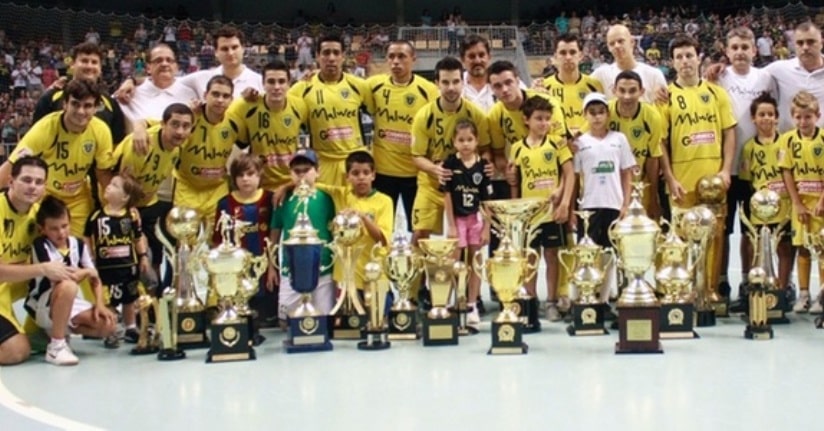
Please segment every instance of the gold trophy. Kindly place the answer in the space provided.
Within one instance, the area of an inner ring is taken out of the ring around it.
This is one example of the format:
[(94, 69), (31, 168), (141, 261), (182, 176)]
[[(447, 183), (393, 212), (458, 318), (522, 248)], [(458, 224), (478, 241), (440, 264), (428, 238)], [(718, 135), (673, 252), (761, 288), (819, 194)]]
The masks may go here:
[(431, 294), (432, 309), (423, 317), (423, 346), (458, 345), (458, 335), (459, 319), (457, 315), (449, 312), (447, 306), (455, 287), (454, 265), (455, 261), (453, 257), (457, 248), (457, 240), (442, 238), (419, 239), (418, 244), (424, 255), (424, 265)]
[(706, 273), (708, 266), (708, 257), (711, 253), (710, 245), (716, 232), (717, 219), (714, 213), (704, 205), (698, 205), (688, 210), (681, 215), (678, 226), (685, 238), (690, 244), (690, 265), (694, 270), (694, 283), (693, 287), (695, 312), (695, 327), (715, 326), (716, 315), (712, 301), (713, 286), (708, 285), (708, 277)]
[(647, 216), (641, 200), (644, 184), (640, 182), (633, 183), (632, 199), (627, 213), (623, 218), (612, 223), (608, 232), (610, 240), (619, 257), (618, 262), (619, 266), (624, 272), (628, 283), (620, 295), (617, 306), (618, 310), (619, 341), (615, 346), (616, 353), (663, 353), (659, 339), (660, 305), (650, 284), (644, 279), (644, 275), (653, 264), (656, 256), (656, 245), (660, 230), (658, 224)]
[[(492, 324), (492, 345), (487, 354), (525, 354), (528, 350), (527, 344), (522, 341), (523, 324), (517, 313), (512, 309), (518, 291), (525, 281), (536, 275), (538, 253), (532, 249), (526, 249), (526, 253), (513, 247), (510, 237), (504, 236), (495, 252), (493, 257), (483, 262), (484, 250), (477, 251), (473, 257), (473, 269), (481, 279), (492, 285), (502, 305), (502, 310)], [(536, 260), (534, 265), (529, 264), (530, 257)]]
[(248, 320), (239, 314), (235, 306), (235, 299), (238, 294), (238, 290), (242, 288), (243, 280), (249, 276), (250, 272), (255, 280), (259, 279), (265, 269), (267, 256), (254, 256), (248, 251), (240, 247), (235, 240), (239, 240), (238, 231), (242, 228), (242, 224), (223, 211), (215, 227), (221, 232), (222, 238), (221, 244), (200, 256), (209, 277), (210, 289), (217, 294), (219, 301), (219, 313), (211, 323), (211, 347), (207, 356), (207, 362), (218, 362), (244, 360), (252, 360), (256, 358), (252, 343)]
[[(664, 239), (658, 242), (657, 249), (660, 262), (655, 274), (657, 289), (661, 297), (661, 307), (660, 338), (664, 339), (693, 338), (697, 336), (693, 330), (694, 322), (694, 306), (691, 289), (693, 284), (694, 264), (690, 266), (690, 245), (684, 242), (676, 233), (675, 227), (670, 225), (668, 233)], [(668, 223), (662, 219), (662, 224)]]
[[(700, 179), (697, 185), (696, 190), (699, 203), (705, 206), (714, 214), (716, 221), (714, 229), (708, 243), (706, 263), (706, 290), (707, 300), (713, 309), (717, 317), (729, 317), (729, 298), (723, 298), (718, 291), (721, 270), (723, 249), (726, 238), (724, 233), (727, 208), (726, 201), (727, 190), (721, 177), (717, 175), (708, 175)], [(702, 325), (700, 320), (698, 326), (713, 326), (714, 322), (710, 325)], [(699, 314), (701, 310), (699, 306)]]
[(135, 347), (129, 352), (133, 355), (153, 354), (159, 352), (159, 345), (158, 334), (150, 334), (149, 325), (150, 324), (149, 313), (153, 309), (155, 316), (159, 315), (157, 299), (151, 296), (146, 290), (142, 282), (137, 285), (139, 295), (135, 303), (140, 319), (139, 337)]
[(194, 274), (196, 267), (194, 252), (201, 226), (199, 215), (195, 210), (181, 207), (173, 207), (168, 214), (165, 221), (168, 232), (177, 240), (177, 249), (170, 244), (160, 230), (159, 225), (155, 226), (158, 240), (164, 245), (164, 256), (173, 273), (171, 286), (177, 293), (175, 308), (178, 312), (177, 334), (178, 344), (182, 349), (203, 348), (210, 346), (206, 334), (206, 318), (203, 303), (197, 295), (195, 287)]
[(364, 246), (357, 244), (364, 233), (360, 216), (352, 211), (342, 211), (332, 219), (332, 226), (334, 258), (338, 265), (342, 265), (342, 279), (338, 284), (340, 292), (336, 303), (330, 313), (333, 322), (332, 335), (333, 339), (363, 339), (363, 330), (366, 325), (366, 312), (360, 300), (356, 283), (355, 263)]
[(389, 331), (386, 319), (386, 304), (389, 291), (389, 281), (380, 279), (383, 272), (381, 264), (372, 260), (366, 264), (364, 270), (365, 272), (366, 284), (364, 291), (364, 296), (368, 305), (369, 319), (365, 330), (366, 336), (366, 341), (359, 342), (357, 346), (359, 350), (384, 350), (390, 348), (391, 344), (388, 340)]
[(176, 292), (171, 288), (167, 288), (163, 293), (159, 300), (157, 320), (157, 329), (160, 335), (161, 343), (162, 347), (158, 353), (158, 360), (165, 361), (184, 359), (186, 355), (184, 351), (178, 347), (177, 340), (178, 335), (175, 329), (178, 323), (178, 312), (176, 308)]
[(453, 271), (456, 277), (455, 304), (455, 312), (457, 313), (459, 320), (458, 334), (462, 336), (478, 334), (478, 329), (467, 326), (467, 319), (468, 307), (467, 298), (468, 278), (470, 269), (467, 264), (462, 261), (458, 260), (453, 264)]
[[(597, 294), (606, 278), (604, 255), (608, 252), (587, 235), (589, 224), (589, 219), (593, 212), (584, 210), (576, 211), (576, 215), (582, 219), (584, 230), (581, 238), (577, 244), (569, 249), (559, 250), (559, 261), (565, 268), (570, 275), (570, 285), (574, 287), (578, 295), (572, 304), (571, 311), (574, 320), (567, 328), (567, 332), (570, 336), (587, 335), (603, 335), (608, 333), (604, 325), (605, 312), (608, 305)], [(573, 267), (569, 267), (565, 260), (560, 257), (565, 255), (572, 256)], [(609, 256), (614, 259), (614, 254)]]
[[(485, 210), (481, 213), (488, 221), (493, 230), (499, 238), (508, 237), (513, 248), (525, 254), (529, 248), (529, 244), (534, 237), (538, 226), (533, 222), (539, 213), (551, 211), (548, 201), (544, 199), (526, 198), (520, 199), (512, 199), (484, 201), (482, 204)], [(523, 333), (529, 333), (540, 332), (541, 326), (538, 317), (539, 304), (538, 299), (527, 294), (525, 288), (520, 287), (515, 300), (512, 304), (513, 310), (519, 315), (523, 325)]]
[[(812, 256), (816, 257), (817, 263), (818, 263), (819, 273), (821, 273), (821, 268), (824, 268), (824, 227), (813, 233), (810, 233), (808, 228), (805, 224), (803, 227), (803, 239), (804, 247), (808, 249)], [(816, 328), (820, 328), (824, 327), (824, 314), (815, 319), (815, 324)]]
[(385, 248), (377, 244), (373, 247), (372, 254), (373, 259), (381, 263), (384, 271), (395, 286), (398, 292), (398, 297), (389, 312), (389, 340), (414, 340), (419, 338), (417, 326), (417, 308), (409, 299), (409, 293), (410, 285), (422, 269), (423, 264), (421, 255), (415, 252), (405, 232), (405, 223), (401, 229), (397, 226), (387, 253)]

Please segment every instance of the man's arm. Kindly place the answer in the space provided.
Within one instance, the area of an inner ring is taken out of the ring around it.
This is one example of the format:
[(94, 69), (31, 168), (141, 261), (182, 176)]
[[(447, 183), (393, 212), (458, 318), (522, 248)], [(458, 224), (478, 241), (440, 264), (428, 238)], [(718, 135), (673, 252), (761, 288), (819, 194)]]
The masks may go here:
[(12, 167), (10, 161), (5, 161), (0, 167), (0, 188), (5, 188), (10, 184)]
[(111, 169), (95, 169), (95, 173), (99, 183), (101, 187), (105, 189), (111, 181), (113, 177), (113, 173)]
[(44, 277), (53, 280), (61, 281), (65, 280), (74, 279), (75, 269), (67, 266), (61, 261), (59, 262), (45, 262), (33, 264), (0, 264), (0, 282), (7, 282), (11, 283), (27, 281), (39, 277)]
[(731, 173), (733, 161), (735, 155), (736, 143), (735, 127), (729, 127), (723, 131), (723, 136), (722, 140), (723, 146), (723, 163), (721, 172), (719, 173), (724, 180), (725, 186), (729, 189), (731, 178)]

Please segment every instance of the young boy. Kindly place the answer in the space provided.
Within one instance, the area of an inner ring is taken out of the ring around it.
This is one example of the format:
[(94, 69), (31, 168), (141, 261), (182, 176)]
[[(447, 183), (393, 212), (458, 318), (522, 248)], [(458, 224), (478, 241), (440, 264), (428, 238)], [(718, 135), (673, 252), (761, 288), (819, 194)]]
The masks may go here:
[[(625, 213), (630, 203), (630, 192), (633, 170), (637, 165), (628, 141), (622, 133), (608, 130), (608, 103), (604, 95), (599, 93), (592, 93), (584, 98), (584, 111), (590, 130), (577, 139), (578, 150), (574, 157), (575, 172), (580, 178), (575, 182), (582, 185), (579, 201), (580, 209), (592, 211), (593, 215), (589, 218), (589, 229), (586, 233), (599, 245), (605, 248), (612, 248), (608, 235), (608, 229), (611, 223)], [(614, 263), (610, 263), (606, 268), (606, 279), (601, 290), (601, 300), (608, 301), (610, 291), (617, 290), (617, 276)], [(579, 219), (578, 232), (584, 234), (583, 223)]]
[[(115, 333), (116, 315), (106, 307), (101, 282), (90, 256), (90, 252), (83, 241), (69, 234), (70, 226), (69, 211), (65, 203), (55, 197), (47, 196), (41, 203), (36, 218), (42, 236), (37, 238), (33, 244), (32, 257), (33, 263), (56, 261), (63, 261), (66, 265), (75, 269), (73, 279), (54, 282), (46, 277), (37, 277), (30, 282), (29, 293), (24, 306), (26, 310), (40, 328), (44, 329), (51, 338), (46, 350), (46, 361), (56, 365), (75, 365), (79, 362), (66, 340), (67, 333), (72, 332), (93, 337), (105, 338)], [(95, 299), (95, 305), (91, 304), (80, 297), (78, 283), (86, 278), (90, 279)]]
[[(129, 343), (137, 343), (138, 335), (134, 303), (138, 297), (138, 282), (140, 274), (150, 270), (146, 240), (141, 229), (141, 220), (135, 206), (143, 197), (140, 183), (128, 174), (119, 174), (113, 178), (104, 191), (105, 204), (103, 208), (92, 213), (85, 226), (84, 240), (91, 253), (101, 281), (108, 289), (108, 305), (113, 311), (118, 305), (122, 305), (123, 323), (125, 327), (124, 340)], [(119, 348), (119, 339), (115, 334), (103, 341), (106, 348)]]
[[(265, 244), (264, 239), (269, 237), (269, 224), (272, 214), (272, 193), (264, 190), (260, 187), (263, 165), (261, 160), (258, 156), (250, 154), (242, 154), (230, 164), (230, 172), (234, 190), (219, 200), (215, 216), (215, 227), (223, 211), (234, 219), (250, 223), (244, 230), (244, 235), (239, 246), (258, 256), (265, 254)], [(249, 302), (250, 308), (258, 312), (258, 319), (263, 320), (268, 318), (277, 320), (277, 295), (275, 291), (274, 280), (263, 276), (259, 282), (260, 287), (257, 293)], [(213, 236), (213, 244), (218, 245), (222, 239), (221, 232), (215, 230)]]
[[(542, 248), (546, 266), (547, 300), (546, 318), (553, 322), (561, 320), (561, 314), (558, 307), (557, 281), (559, 264), (558, 249), (565, 245), (566, 234), (563, 224), (568, 221), (570, 205), (574, 182), (573, 156), (565, 142), (557, 143), (547, 136), (551, 123), (552, 106), (548, 100), (534, 95), (526, 100), (522, 110), (529, 133), (527, 137), (513, 144), (509, 157), (516, 169), (516, 186), (512, 186), (512, 197), (517, 198), (536, 198), (550, 200), (553, 212), (538, 215), (540, 223), (537, 235), (529, 245), (540, 254)], [(537, 276), (527, 282), (526, 287), (530, 296), (537, 296), (536, 288)]]
[[(820, 106), (814, 95), (802, 90), (792, 99), (791, 113), (796, 128), (785, 133), (779, 138), (779, 144), (782, 148), (782, 152), (779, 156), (779, 166), (782, 170), (785, 185), (792, 201), (792, 227), (793, 233), (792, 244), (798, 248), (798, 269), (799, 295), (793, 310), (798, 313), (815, 312), (820, 313), (822, 309), (819, 297), (814, 306), (810, 309), (810, 273), (812, 264), (810, 251), (804, 247), (803, 235), (805, 227), (810, 234), (817, 234), (824, 226), (824, 182), (821, 177), (824, 170), (824, 158), (820, 157), (824, 150), (824, 131), (817, 127), (816, 123), (820, 117)], [(819, 280), (824, 280), (824, 269), (819, 264)]]
[[(328, 194), (314, 188), (318, 173), (317, 168), (318, 157), (312, 149), (301, 149), (296, 152), (289, 165), (291, 178), (296, 185), (303, 181), (313, 189), (308, 202), (307, 214), (320, 239), (325, 242), (331, 242), (332, 236), (329, 225), (335, 215), (334, 203)], [(286, 254), (281, 252), (280, 274), (270, 266), (266, 287), (272, 290), (280, 277), (278, 297), (278, 319), (285, 321), (289, 312), (300, 304), (300, 295), (291, 288), (289, 262)], [(275, 244), (289, 239), (290, 230), (294, 227), (299, 211), (303, 212), (303, 206), (298, 198), (290, 193), (285, 200), (273, 213), (270, 225), (270, 240)], [(335, 292), (331, 274), (331, 251), (325, 247), (321, 253), (321, 268), (306, 268), (306, 270), (320, 270), (319, 284), (313, 293), (314, 303), (320, 314), (329, 314), (334, 304)], [(302, 263), (295, 263), (296, 267)]]

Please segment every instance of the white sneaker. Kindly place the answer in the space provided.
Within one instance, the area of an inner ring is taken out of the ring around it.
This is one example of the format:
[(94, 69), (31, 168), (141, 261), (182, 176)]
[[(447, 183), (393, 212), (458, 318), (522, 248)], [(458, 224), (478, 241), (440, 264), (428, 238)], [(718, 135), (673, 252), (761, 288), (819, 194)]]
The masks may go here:
[(55, 365), (77, 365), (79, 361), (78, 357), (74, 355), (69, 345), (64, 341), (60, 342), (50, 342), (47, 347), (46, 352), (46, 361)]
[(812, 314), (822, 314), (824, 311), (824, 307), (822, 307), (822, 294), (824, 294), (824, 292), (820, 291), (819, 292), (815, 300), (809, 309), (809, 313)]
[(794, 313), (807, 313), (810, 307), (810, 296), (808, 290), (802, 290), (799, 294), (793, 309)]
[(570, 299), (567, 297), (562, 296), (558, 298), (557, 306), (559, 311), (563, 314), (565, 314), (569, 312), (571, 308), (572, 305)]
[(556, 322), (562, 320), (562, 317), (557, 305), (558, 304), (552, 303), (548, 303), (546, 309), (546, 318), (551, 322)]
[(467, 319), (466, 323), (468, 327), (471, 327), (478, 330), (480, 323), (480, 318), (479, 313), (476, 307), (471, 307), (469, 312), (467, 314)]

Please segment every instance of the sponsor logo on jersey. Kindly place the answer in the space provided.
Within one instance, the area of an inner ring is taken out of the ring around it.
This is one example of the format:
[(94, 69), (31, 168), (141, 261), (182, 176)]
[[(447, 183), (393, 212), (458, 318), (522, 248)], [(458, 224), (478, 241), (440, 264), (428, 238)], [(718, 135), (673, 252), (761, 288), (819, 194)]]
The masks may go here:
[(701, 94), (700, 97), (701, 101), (706, 104), (709, 103), (710, 99), (710, 95), (705, 93), (706, 94)]
[(95, 145), (93, 141), (87, 141), (82, 144), (83, 151), (88, 154), (92, 153), (94, 149)]
[(815, 147), (813, 151), (815, 156), (819, 157), (822, 153), (822, 147)]
[(409, 106), (413, 106), (416, 100), (416, 96), (413, 94), (407, 94), (405, 97), (405, 103)]
[(225, 128), (220, 131), (220, 136), (224, 139), (228, 139), (230, 132), (228, 128)]
[(348, 99), (349, 95), (350, 94), (348, 89), (342, 89), (340, 92), (341, 97), (344, 99)]
[(615, 171), (615, 167), (613, 162), (611, 161), (602, 161), (598, 163), (598, 164), (593, 170), (595, 174), (604, 173), (611, 173)]
[(544, 158), (547, 162), (551, 162), (554, 156), (554, 153), (551, 151), (547, 151), (543, 153)]
[(484, 176), (480, 173), (477, 173), (477, 172), (472, 175), (472, 180), (474, 185), (476, 185), (476, 186), (481, 184), (483, 177)]
[(283, 118), (283, 122), (284, 126), (289, 127), (291, 126), (292, 122), (292, 117), (290, 116), (286, 116)]
[(132, 227), (132, 223), (130, 219), (124, 219), (120, 220), (120, 225), (121, 231), (123, 235), (130, 235), (130, 234)]
[(633, 137), (636, 139), (640, 138), (643, 132), (643, 129), (640, 127), (633, 127), (631, 131)]

